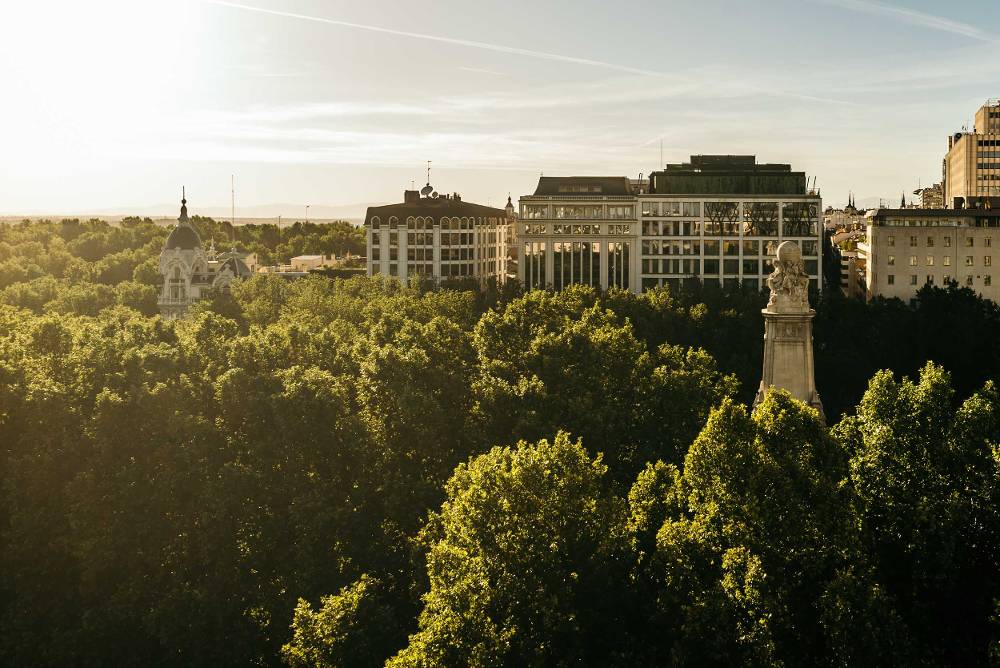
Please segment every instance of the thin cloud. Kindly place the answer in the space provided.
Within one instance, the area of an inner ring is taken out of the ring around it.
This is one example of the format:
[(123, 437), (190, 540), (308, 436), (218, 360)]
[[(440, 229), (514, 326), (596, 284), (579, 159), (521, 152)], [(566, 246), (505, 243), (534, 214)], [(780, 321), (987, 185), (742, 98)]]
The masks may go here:
[[(288, 18), (405, 37), (540, 59), (601, 68), (630, 74), (672, 80), (676, 85), (701, 86), (687, 79), (660, 71), (638, 68), (590, 59), (489, 43), (393, 29), (265, 8), (224, 0), (200, 0), (204, 3), (247, 11)], [(830, 104), (850, 105), (855, 103), (847, 101), (805, 95), (783, 90), (771, 90), (769, 94), (790, 98)], [(855, 3), (859, 5), (865, 4), (854, 0), (816, 0), (822, 2)]]
[(959, 35), (986, 42), (998, 42), (997, 37), (971, 25), (905, 7), (894, 7), (877, 2), (862, 0), (812, 0), (813, 2), (835, 6), (854, 11), (880, 15), (894, 18), (909, 24)]
[(283, 11), (270, 9), (221, 0), (201, 0), (209, 4), (293, 19), (314, 22), (430, 41), (515, 55), (566, 63), (596, 67), (633, 74), (657, 77), (670, 77), (666, 73), (596, 60), (469, 40), (399, 30)]
[(503, 77), (511, 76), (506, 73), (488, 69), (471, 67), (463, 66), (459, 66), (457, 69), (461, 71), (471, 72), (472, 73), (485, 74)]

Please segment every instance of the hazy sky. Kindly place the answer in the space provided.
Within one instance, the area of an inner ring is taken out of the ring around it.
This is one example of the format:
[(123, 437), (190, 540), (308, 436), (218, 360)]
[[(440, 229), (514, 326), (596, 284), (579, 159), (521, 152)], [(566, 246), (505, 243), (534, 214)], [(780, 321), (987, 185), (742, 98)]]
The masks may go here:
[(658, 168), (661, 138), (665, 162), (685, 161), (691, 153), (755, 153), (763, 161), (786, 162), (817, 177), (826, 202), (838, 205), (852, 188), (860, 198), (892, 196), (939, 179), (948, 134), (961, 128), (988, 97), (1000, 97), (1000, 2), (993, 0), (878, 2), (868, 0), (662, 0), (557, 2), (441, 0), (422, 2), (311, 0), (213, 2), (206, 0), (4, 0), (0, 26), (0, 212), (110, 212), (126, 207), (156, 205), (172, 210), (184, 183), (193, 209), (229, 203), (229, 174), (236, 173), (239, 206), (289, 202), (289, 217), (301, 206), (397, 201), (412, 179), (422, 185), (424, 161), (433, 160), (433, 185), (485, 204), (532, 191), (539, 173), (636, 175)]

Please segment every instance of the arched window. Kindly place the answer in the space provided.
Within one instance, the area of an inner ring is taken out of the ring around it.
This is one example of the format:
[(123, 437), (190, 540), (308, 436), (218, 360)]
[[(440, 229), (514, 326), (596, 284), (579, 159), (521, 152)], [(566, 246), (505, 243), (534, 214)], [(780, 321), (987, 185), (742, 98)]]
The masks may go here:
[(380, 230), (380, 218), (377, 216), (373, 216), (370, 222), (372, 230)]

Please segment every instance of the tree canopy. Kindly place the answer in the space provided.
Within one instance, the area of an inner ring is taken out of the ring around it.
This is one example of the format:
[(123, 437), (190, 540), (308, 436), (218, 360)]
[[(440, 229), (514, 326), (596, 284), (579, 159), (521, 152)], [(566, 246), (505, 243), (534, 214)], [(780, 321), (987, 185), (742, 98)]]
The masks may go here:
[[(166, 229), (136, 218), (116, 227), (92, 220), (0, 226), (0, 663), (7, 665), (186, 665), (398, 666), (433, 665), (995, 665), (1000, 652), (1000, 416), (997, 306), (957, 287), (923, 289), (914, 304), (823, 296), (816, 303), (816, 375), (830, 425), (783, 392), (771, 392), (756, 410), (745, 408), (760, 381), (762, 294), (696, 285), (635, 294), (576, 287), (557, 293), (463, 283), (402, 285), (392, 279), (252, 276), (172, 322), (156, 316), (157, 256)], [(291, 231), (247, 230), (274, 258), (288, 252)], [(225, 238), (226, 225), (199, 219), (203, 238)], [(303, 235), (331, 232), (300, 226)]]

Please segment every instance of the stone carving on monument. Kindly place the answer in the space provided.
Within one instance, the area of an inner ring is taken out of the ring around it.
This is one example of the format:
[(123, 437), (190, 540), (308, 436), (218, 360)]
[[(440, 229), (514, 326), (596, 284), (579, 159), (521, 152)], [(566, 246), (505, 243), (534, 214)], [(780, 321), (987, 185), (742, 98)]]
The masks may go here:
[(812, 329), (812, 321), (816, 311), (809, 308), (808, 297), (809, 278), (805, 271), (800, 248), (795, 242), (785, 241), (777, 247), (774, 271), (767, 280), (770, 296), (767, 306), (762, 312), (765, 322), (763, 372), (754, 407), (762, 401), (767, 390), (772, 386), (787, 390), (791, 395), (818, 410), (821, 418), (825, 419), (822, 404), (815, 386)]

